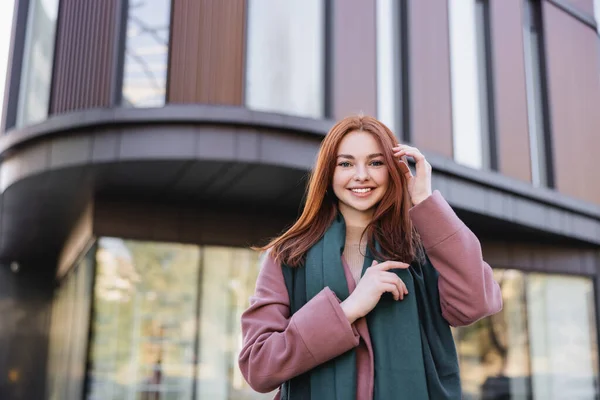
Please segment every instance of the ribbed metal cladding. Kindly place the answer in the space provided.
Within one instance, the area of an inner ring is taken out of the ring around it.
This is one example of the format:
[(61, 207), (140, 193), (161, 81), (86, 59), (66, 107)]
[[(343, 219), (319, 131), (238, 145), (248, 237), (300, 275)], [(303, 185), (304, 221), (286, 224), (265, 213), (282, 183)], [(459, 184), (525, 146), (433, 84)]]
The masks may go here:
[(88, 1), (74, 0), (61, 0), (58, 21), (54, 71), (50, 109), (50, 114), (56, 114), (74, 110), (110, 106), (110, 89), (113, 76), (113, 54), (116, 10), (119, 0)]
[(497, 149), (498, 153), (499, 171), (503, 174), (524, 181), (531, 181), (531, 166), (527, 106), (526, 79), (524, 54), (523, 29), (522, 0), (490, 1), (490, 13), (492, 37), (491, 43), (492, 51), (495, 104)]
[(598, 55), (598, 38), (596, 32), (551, 3), (542, 1), (545, 46), (547, 65), (547, 80), (549, 100), (552, 149), (556, 188), (559, 192), (600, 205), (600, 185), (598, 185), (597, 151), (600, 147), (600, 136), (598, 132), (600, 117), (598, 110), (600, 103), (600, 91), (597, 84), (600, 67)]
[(412, 143), (421, 149), (452, 157), (453, 153), (450, 69), (449, 29), (447, 1), (411, 1), (408, 8), (409, 32), (409, 54), (411, 121), (411, 131)]
[(172, 18), (171, 47), (168, 89), (168, 103), (199, 103), (233, 105), (241, 105), (243, 100), (243, 85), (246, 0), (173, 0)]

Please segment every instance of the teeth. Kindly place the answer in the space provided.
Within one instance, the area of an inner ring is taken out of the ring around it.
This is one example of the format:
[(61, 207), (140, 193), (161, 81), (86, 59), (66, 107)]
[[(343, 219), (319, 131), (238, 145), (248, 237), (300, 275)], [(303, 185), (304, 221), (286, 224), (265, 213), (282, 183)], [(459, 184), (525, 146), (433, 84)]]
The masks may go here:
[(371, 188), (364, 188), (362, 189), (350, 189), (354, 192), (359, 193), (365, 193), (371, 191)]

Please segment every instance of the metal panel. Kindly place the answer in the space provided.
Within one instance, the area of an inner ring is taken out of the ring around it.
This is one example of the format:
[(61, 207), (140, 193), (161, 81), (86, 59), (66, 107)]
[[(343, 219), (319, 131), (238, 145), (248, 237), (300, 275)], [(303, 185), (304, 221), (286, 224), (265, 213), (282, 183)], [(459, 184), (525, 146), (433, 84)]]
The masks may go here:
[(496, 139), (500, 172), (505, 175), (525, 181), (531, 181), (531, 167), (527, 107), (525, 66), (523, 44), (522, 0), (506, 0), (502, 1), (491, 1), (492, 59), (494, 74), (494, 82), (496, 123)]
[(332, 79), (332, 116), (335, 120), (359, 113), (375, 116), (377, 111), (376, 100), (377, 93), (376, 68), (376, 50), (375, 1), (351, 0), (334, 0), (332, 16), (333, 32), (332, 39), (333, 56), (330, 76), (325, 79)]
[(170, 62), (168, 84), (168, 103), (202, 103), (232, 105), (242, 105), (245, 36), (246, 0), (174, 0), (172, 12), (172, 28)]
[(111, 105), (110, 92), (111, 82), (114, 76), (113, 59), (113, 48), (117, 45), (114, 41), (114, 35), (118, 0), (107, 0), (100, 3), (75, 0), (63, 0), (60, 7), (58, 22), (52, 97), (51, 95), (50, 114), (56, 114), (79, 109), (106, 107)]
[(547, 79), (550, 107), (550, 115), (556, 188), (562, 193), (600, 205), (600, 185), (598, 185), (597, 169), (592, 167), (597, 164), (597, 155), (594, 150), (600, 148), (600, 136), (597, 131), (600, 124), (600, 114), (597, 109), (600, 104), (600, 90), (598, 86), (598, 73), (600, 69), (598, 49), (598, 38), (596, 32), (548, 2), (543, 2), (544, 29), (548, 75)]
[(410, 2), (408, 7), (409, 33), (409, 45), (411, 113), (411, 136), (413, 144), (422, 149), (427, 150), (450, 157), (453, 153), (450, 78), (449, 27), (447, 1), (418, 0)]

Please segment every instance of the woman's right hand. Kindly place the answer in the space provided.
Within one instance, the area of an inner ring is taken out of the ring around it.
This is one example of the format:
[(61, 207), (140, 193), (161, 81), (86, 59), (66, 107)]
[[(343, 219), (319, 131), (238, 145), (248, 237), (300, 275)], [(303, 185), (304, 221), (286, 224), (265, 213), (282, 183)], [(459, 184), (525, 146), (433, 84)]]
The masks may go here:
[(408, 292), (405, 283), (394, 273), (388, 271), (392, 269), (405, 269), (409, 268), (409, 264), (393, 261), (388, 261), (381, 263), (373, 261), (372, 266), (368, 268), (351, 295), (340, 304), (351, 325), (356, 320), (368, 314), (376, 305), (384, 292), (388, 292), (392, 293), (395, 300), (402, 300)]

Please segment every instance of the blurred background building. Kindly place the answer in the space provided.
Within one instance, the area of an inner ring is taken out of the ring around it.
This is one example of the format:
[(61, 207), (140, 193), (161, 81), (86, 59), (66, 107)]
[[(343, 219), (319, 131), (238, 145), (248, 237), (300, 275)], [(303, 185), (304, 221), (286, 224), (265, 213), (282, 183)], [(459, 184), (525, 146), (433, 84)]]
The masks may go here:
[(600, 5), (591, 0), (74, 0), (19, 0), (15, 1), (0, 142), (0, 399), (261, 399), (273, 396), (254, 393), (242, 379), (236, 361), (241, 342), (239, 319), (253, 290), (259, 267), (258, 254), (248, 249), (279, 233), (298, 216), (306, 177), (321, 139), (336, 119), (359, 112), (378, 116), (396, 132), (399, 140), (421, 148), (434, 168), (434, 184), (476, 234), (503, 290), (504, 310), (496, 316), (455, 331), (466, 399), (598, 399), (598, 344), (600, 253), (600, 184), (598, 164), (600, 145), (600, 41), (597, 31)]

